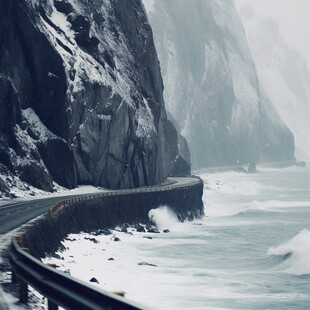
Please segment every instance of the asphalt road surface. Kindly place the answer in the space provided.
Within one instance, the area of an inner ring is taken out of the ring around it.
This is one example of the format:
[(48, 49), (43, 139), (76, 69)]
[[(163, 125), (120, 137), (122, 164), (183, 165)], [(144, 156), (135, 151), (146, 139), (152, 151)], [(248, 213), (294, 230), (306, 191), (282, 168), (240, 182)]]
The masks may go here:
[(64, 200), (68, 198), (73, 198), (83, 196), (86, 194), (78, 194), (80, 195), (61, 196), (30, 200), (18, 202), (9, 203), (5, 205), (0, 206), (0, 235), (5, 234), (17, 228), (40, 215), (46, 212), (58, 202)]

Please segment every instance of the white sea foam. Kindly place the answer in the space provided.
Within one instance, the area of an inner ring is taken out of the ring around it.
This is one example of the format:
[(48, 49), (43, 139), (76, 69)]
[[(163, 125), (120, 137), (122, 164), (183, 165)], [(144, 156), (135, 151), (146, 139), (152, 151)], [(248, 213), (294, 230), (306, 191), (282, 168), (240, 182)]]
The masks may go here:
[(290, 240), (276, 247), (271, 247), (268, 251), (268, 255), (283, 256), (287, 255), (291, 255), (282, 265), (284, 268), (284, 272), (291, 273), (297, 275), (310, 274), (310, 231), (306, 230), (302, 230), (300, 233)]
[(251, 177), (243, 173), (233, 172), (228, 172), (213, 174), (200, 174), (205, 184), (205, 187), (203, 199), (205, 208), (205, 213), (208, 217), (212, 217), (233, 216), (245, 211), (248, 209), (248, 204), (240, 202), (240, 200), (235, 197), (247, 197), (250, 199), (258, 194), (262, 190), (263, 186), (257, 182), (251, 179)]
[(229, 171), (229, 172), (220, 173), (212, 174), (202, 174), (199, 176), (203, 179), (209, 190), (220, 192), (224, 194), (243, 195), (248, 196), (255, 195), (259, 194), (262, 189), (264, 189), (263, 185), (253, 180), (252, 175), (248, 175), (243, 173)]
[[(205, 214), (209, 217), (224, 217), (237, 215), (248, 211), (283, 212), (292, 212), (298, 207), (310, 207), (310, 201), (293, 201), (273, 199), (274, 198), (281, 198), (283, 194), (283, 188), (268, 184), (264, 185), (260, 180), (261, 174), (247, 174), (229, 171), (215, 174), (208, 174), (204, 173), (200, 175), (204, 181), (205, 185), (204, 195), (203, 199), (205, 207)], [(271, 175), (275, 173), (282, 173), (280, 174), (297, 171), (295, 166), (281, 170), (277, 169), (271, 170), (266, 169), (265, 173)], [(269, 196), (271, 200), (266, 200)], [(292, 186), (291, 190), (294, 190)]]
[[(189, 263), (186, 256), (182, 255), (186, 253), (186, 247), (195, 244), (205, 245), (206, 241), (187, 238), (191, 235), (178, 233), (162, 234), (141, 233), (133, 232), (134, 235), (113, 231), (113, 235), (106, 236), (104, 235), (94, 236), (88, 233), (70, 234), (67, 239), (62, 242), (63, 250), (56, 252), (60, 257), (48, 257), (43, 259), (43, 263), (56, 263), (61, 271), (69, 271), (71, 275), (89, 283), (90, 278), (94, 277), (100, 282), (91, 284), (109, 291), (125, 291), (128, 299), (142, 302), (153, 309), (169, 309), (173, 310), (182, 309), (213, 309), (207, 308), (203, 305), (203, 299), (214, 298), (243, 298), (242, 294), (233, 291), (231, 287), (223, 285), (228, 282), (221, 277), (227, 277), (227, 272), (210, 269), (203, 265)], [(140, 261), (150, 263), (157, 266), (139, 265)], [(122, 242), (112, 242), (114, 236), (118, 236)], [(84, 238), (94, 238), (99, 242), (96, 244)], [(202, 296), (201, 289), (207, 285), (209, 287)], [(196, 227), (186, 222), (185, 226)], [(153, 236), (152, 240), (145, 238), (147, 236)], [(114, 261), (108, 261), (109, 257), (113, 257)], [(195, 230), (199, 230), (203, 226), (198, 226)]]
[(150, 210), (148, 215), (151, 222), (152, 222), (160, 229), (165, 229), (169, 228), (170, 229), (177, 226), (179, 224), (178, 219), (176, 215), (169, 207), (165, 206), (161, 206), (158, 208)]

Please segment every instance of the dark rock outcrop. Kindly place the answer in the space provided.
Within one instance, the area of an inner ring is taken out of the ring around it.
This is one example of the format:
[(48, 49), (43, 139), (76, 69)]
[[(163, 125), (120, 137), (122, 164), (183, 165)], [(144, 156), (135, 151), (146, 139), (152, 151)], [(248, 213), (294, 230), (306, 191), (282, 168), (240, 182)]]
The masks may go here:
[(0, 178), (0, 196), (1, 198), (2, 194), (7, 194), (9, 192), (9, 188), (8, 187), (5, 183), (1, 177)]
[(160, 233), (157, 227), (153, 225), (148, 225), (150, 224), (146, 225), (146, 229), (148, 233)]
[(122, 227), (121, 230), (121, 232), (127, 233), (128, 231), (127, 227)]
[[(165, 125), (166, 149), (166, 154), (168, 155), (167, 170), (170, 170), (170, 176), (174, 177), (181, 176), (186, 176), (190, 174), (191, 167), (190, 166), (189, 152), (187, 144), (185, 138), (179, 135), (175, 127), (172, 122), (168, 120)], [(189, 157), (187, 162), (183, 156)], [(180, 144), (179, 146), (178, 141)]]
[(190, 174), (190, 166), (188, 162), (179, 154), (174, 161), (173, 164), (171, 172), (171, 175), (177, 177), (186, 176)]
[(145, 229), (142, 225), (138, 224), (137, 224), (133, 227), (135, 228), (137, 232), (145, 232)]
[(52, 180), (48, 172), (42, 169), (41, 167), (34, 163), (30, 162), (31, 163), (22, 166), (19, 174), (21, 180), (33, 185), (34, 186), (40, 189), (51, 192), (53, 191), (53, 185)]
[(101, 243), (97, 240), (98, 239), (92, 238), (84, 237), (85, 240), (88, 240), (95, 244)]
[(141, 262), (137, 264), (140, 266), (146, 266), (157, 267), (157, 265), (145, 262)]
[(41, 157), (52, 177), (54, 181), (65, 186), (69, 188), (73, 188), (77, 185), (76, 170), (73, 158), (73, 154), (71, 150), (67, 146), (66, 142), (60, 139), (53, 139), (47, 141), (43, 144), (39, 144), (37, 145), (39, 153)]
[[(167, 120), (162, 93), (163, 85), (151, 29), (140, 0), (127, 1), (111, 0), (103, 2), (98, 0), (90, 1), (57, 0), (49, 1), (3, 0), (0, 4), (0, 161), (11, 173), (20, 177), (28, 183), (45, 190), (52, 190), (51, 180), (71, 189), (78, 184), (89, 184), (111, 188), (134, 187), (159, 183), (171, 174), (175, 159), (179, 156), (178, 139), (173, 126)], [(34, 171), (36, 176), (29, 177), (29, 166)]]
[(94, 277), (92, 277), (89, 281), (93, 283), (98, 283), (99, 285), (99, 281)]
[(112, 233), (109, 229), (103, 230), (104, 229), (99, 229), (91, 234), (95, 235), (93, 236), (106, 235), (104, 236), (111, 235)]
[(248, 171), (246, 172), (251, 173), (256, 173), (257, 172), (256, 165), (256, 164), (252, 162), (250, 163), (249, 163), (248, 167)]

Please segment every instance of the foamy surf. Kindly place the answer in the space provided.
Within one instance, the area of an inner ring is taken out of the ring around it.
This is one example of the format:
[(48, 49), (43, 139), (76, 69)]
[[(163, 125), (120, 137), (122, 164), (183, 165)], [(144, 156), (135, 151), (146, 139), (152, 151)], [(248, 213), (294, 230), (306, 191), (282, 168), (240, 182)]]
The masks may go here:
[(276, 256), (283, 256), (288, 257), (282, 265), (284, 269), (283, 271), (297, 275), (303, 275), (310, 274), (310, 231), (306, 230), (302, 230), (301, 232), (290, 240), (280, 245), (275, 247), (271, 247), (268, 251), (269, 256), (273, 255)]
[[(128, 227), (128, 233), (122, 232), (120, 227), (116, 227), (109, 236), (102, 235), (98, 236), (84, 233), (69, 236), (63, 243), (64, 247), (57, 253), (59, 257), (48, 257), (43, 261), (55, 263), (75, 276), (87, 282), (94, 276), (98, 281), (95, 285), (108, 291), (121, 290), (126, 291), (126, 298), (137, 301), (154, 309), (188, 309), (192, 310), (227, 309), (235, 310), (262, 309), (307, 309), (310, 303), (308, 276), (295, 276), (309, 274), (310, 255), (308, 251), (310, 239), (310, 189), (309, 185), (310, 169), (293, 168), (281, 170), (266, 170), (259, 174), (225, 173), (211, 175), (201, 174), (205, 181), (204, 198), (206, 217), (198, 221), (179, 223), (176, 216), (168, 206), (162, 206), (149, 212), (149, 217), (158, 228), (160, 233), (137, 232), (133, 227)], [(253, 190), (249, 192), (249, 187), (254, 186)], [(163, 233), (167, 228), (171, 232)], [(98, 242), (90, 241), (94, 237)], [(116, 243), (115, 238), (121, 240)]]
[(244, 173), (238, 172), (234, 172), (230, 171), (228, 172), (213, 174), (202, 174), (199, 176), (203, 179), (209, 190), (216, 191), (217, 193), (230, 194), (234, 194), (232, 195), (238, 194), (247, 196), (256, 195), (264, 188), (264, 185), (257, 182), (253, 180), (252, 176)]
[(180, 224), (178, 220), (177, 215), (167, 206), (161, 206), (158, 208), (150, 210), (148, 215), (151, 222), (155, 224), (159, 229), (171, 229), (176, 228)]

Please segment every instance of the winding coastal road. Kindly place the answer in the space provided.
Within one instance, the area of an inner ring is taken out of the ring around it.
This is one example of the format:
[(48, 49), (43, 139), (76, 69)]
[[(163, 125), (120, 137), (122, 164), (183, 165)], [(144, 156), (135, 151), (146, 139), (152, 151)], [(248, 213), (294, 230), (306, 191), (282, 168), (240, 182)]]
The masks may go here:
[[(38, 199), (35, 199), (26, 201), (14, 202), (14, 200), (7, 204), (0, 206), (0, 235), (3, 235), (21, 226), (29, 221), (46, 212), (57, 203), (66, 199), (71, 198), (69, 199), (75, 198), (96, 195), (106, 193), (107, 191), (102, 191), (94, 193), (86, 194), (68, 195)], [(147, 187), (143, 187), (126, 190), (112, 190), (107, 192), (121, 193), (127, 191), (134, 193), (137, 192), (149, 191), (151, 189), (155, 191), (159, 191), (164, 189), (177, 187), (195, 183), (200, 181), (196, 178), (192, 177), (188, 177), (186, 178), (168, 178), (168, 182), (160, 186)]]
[[(21, 226), (43, 214), (58, 203), (67, 199), (81, 198), (82, 197), (104, 195), (118, 195), (135, 193), (169, 191), (178, 188), (188, 187), (201, 182), (200, 178), (190, 177), (184, 178), (169, 178), (164, 184), (155, 186), (135, 188), (134, 189), (116, 190), (104, 190), (96, 192), (75, 194), (59, 196), (54, 196), (41, 198), (37, 198), (29, 200), (11, 200), (5, 203), (0, 206), (0, 250), (3, 250), (9, 242), (10, 236), (15, 234)], [(1, 287), (0, 288), (0, 309), (6, 310), (11, 308), (6, 299)]]

